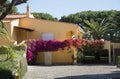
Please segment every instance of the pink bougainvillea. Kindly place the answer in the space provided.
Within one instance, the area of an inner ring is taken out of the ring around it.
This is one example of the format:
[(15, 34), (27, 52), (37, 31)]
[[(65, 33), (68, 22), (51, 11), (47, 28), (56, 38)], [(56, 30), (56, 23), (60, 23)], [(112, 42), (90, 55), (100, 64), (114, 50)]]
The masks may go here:
[(63, 49), (63, 51), (65, 47), (69, 47), (68, 48), (71, 46), (75, 46), (73, 47), (85, 50), (87, 50), (91, 49), (89, 50), (94, 49), (102, 49), (103, 47), (104, 42), (99, 40), (93, 41), (89, 40), (75, 39), (67, 39), (63, 41), (53, 40), (29, 40), (27, 43), (27, 58), (28, 62), (30, 62), (34, 61), (34, 60), (36, 57), (38, 53), (38, 52), (51, 51), (56, 51), (60, 49)]
[(81, 44), (82, 46), (80, 47), (84, 50), (98, 50), (101, 49), (99, 50), (103, 49), (104, 45), (104, 41), (100, 40), (94, 40), (96, 41), (90, 40), (82, 40)]

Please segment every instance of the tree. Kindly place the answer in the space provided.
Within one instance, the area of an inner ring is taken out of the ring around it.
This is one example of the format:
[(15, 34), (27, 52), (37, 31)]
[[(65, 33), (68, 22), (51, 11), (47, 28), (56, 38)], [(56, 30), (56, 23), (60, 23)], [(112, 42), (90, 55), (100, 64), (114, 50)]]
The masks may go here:
[(19, 13), (17, 7), (15, 5), (10, 12), (9, 14), (18, 14)]
[[(6, 15), (10, 13), (13, 7), (20, 4), (24, 3), (28, 0), (10, 0), (12, 1), (8, 4), (6, 4), (8, 0), (0, 0), (0, 13), (1, 11), (0, 16), (0, 21), (5, 18)], [(5, 10), (5, 11), (2, 10), (6, 9)]]
[(0, 21), (0, 37), (4, 37), (10, 40), (10, 36), (7, 30), (2, 21)]
[[(10, 14), (17, 14), (18, 12), (16, 11), (18, 11), (16, 6), (15, 5), (9, 13)], [(1, 9), (0, 13), (1, 13), (5, 12), (6, 8), (6, 7), (2, 9)], [(5, 3), (5, 5), (9, 5), (10, 3), (11, 2), (7, 0)]]
[[(92, 35), (94, 40), (99, 40), (103, 37), (101, 36), (104, 36), (105, 33), (110, 30), (110, 23), (107, 23), (106, 19), (103, 19), (100, 23), (96, 21), (95, 21), (92, 19), (89, 20), (91, 21), (85, 20), (84, 19), (84, 23), (87, 25), (84, 29), (83, 27), (84, 30), (88, 29), (86, 30), (90, 32), (90, 35)], [(81, 24), (81, 26), (82, 26), (82, 25)]]
[(58, 19), (53, 17), (53, 16), (47, 13), (40, 13), (34, 12), (32, 13), (35, 18), (39, 19), (50, 20), (54, 21), (58, 21)]
[(13, 9), (14, 8), (15, 10), (15, 6), (26, 2), (28, 0), (11, 0), (11, 2), (10, 2), (7, 0), (0, 0), (0, 36), (4, 37), (10, 40), (10, 36), (6, 28), (1, 20), (3, 20), (7, 14), (11, 13), (9, 12), (14, 13), (16, 12), (13, 12), (12, 8)]
[(120, 42), (120, 38), (119, 40), (120, 36), (120, 11), (112, 10), (108, 11), (86, 11), (80, 12), (73, 14), (69, 14), (71, 15), (60, 17), (62, 18), (58, 21), (67, 22), (74, 23), (79, 25), (83, 25), (86, 26), (85, 21), (84, 23), (84, 19), (88, 20), (89, 22), (91, 18), (95, 20), (94, 21), (99, 23), (104, 19), (102, 18), (106, 18), (108, 23), (111, 23), (110, 29), (103, 38), (112, 42)]

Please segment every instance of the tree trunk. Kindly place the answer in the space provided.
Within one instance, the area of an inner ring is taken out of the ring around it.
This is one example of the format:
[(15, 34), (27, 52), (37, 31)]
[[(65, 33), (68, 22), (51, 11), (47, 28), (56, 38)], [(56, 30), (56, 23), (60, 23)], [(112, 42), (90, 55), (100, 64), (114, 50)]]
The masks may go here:
[(0, 20), (3, 20), (8, 13), (9, 15), (9, 13), (12, 9), (12, 8), (15, 4), (15, 2), (17, 1), (13, 0), (12, 1), (10, 4), (7, 8), (5, 12), (4, 11), (0, 17)]
[(101, 38), (101, 36), (97, 35), (93, 35), (93, 39), (96, 40), (100, 40)]
[(8, 0), (0, 0), (0, 10), (4, 8), (6, 8), (6, 11), (2, 13), (0, 13), (0, 21), (4, 19), (6, 16), (7, 15), (8, 15), (10, 11), (11, 11), (13, 7), (20, 4), (25, 3), (28, 1), (26, 0), (12, 0), (10, 4), (8, 5), (10, 6), (5, 6), (5, 2)]

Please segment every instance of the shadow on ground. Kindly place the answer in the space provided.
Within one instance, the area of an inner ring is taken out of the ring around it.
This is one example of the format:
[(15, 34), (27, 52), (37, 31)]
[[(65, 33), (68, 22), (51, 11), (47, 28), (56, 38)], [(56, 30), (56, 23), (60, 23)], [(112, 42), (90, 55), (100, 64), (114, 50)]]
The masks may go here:
[(54, 78), (57, 79), (120, 79), (120, 71), (115, 71), (109, 74), (95, 74), (83, 75), (69, 76), (62, 77)]

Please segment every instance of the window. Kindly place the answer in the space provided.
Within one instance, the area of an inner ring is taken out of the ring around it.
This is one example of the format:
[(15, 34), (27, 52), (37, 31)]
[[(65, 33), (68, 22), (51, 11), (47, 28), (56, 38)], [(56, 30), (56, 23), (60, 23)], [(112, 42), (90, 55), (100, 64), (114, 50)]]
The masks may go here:
[(42, 33), (42, 40), (54, 40), (54, 34), (52, 33)]

